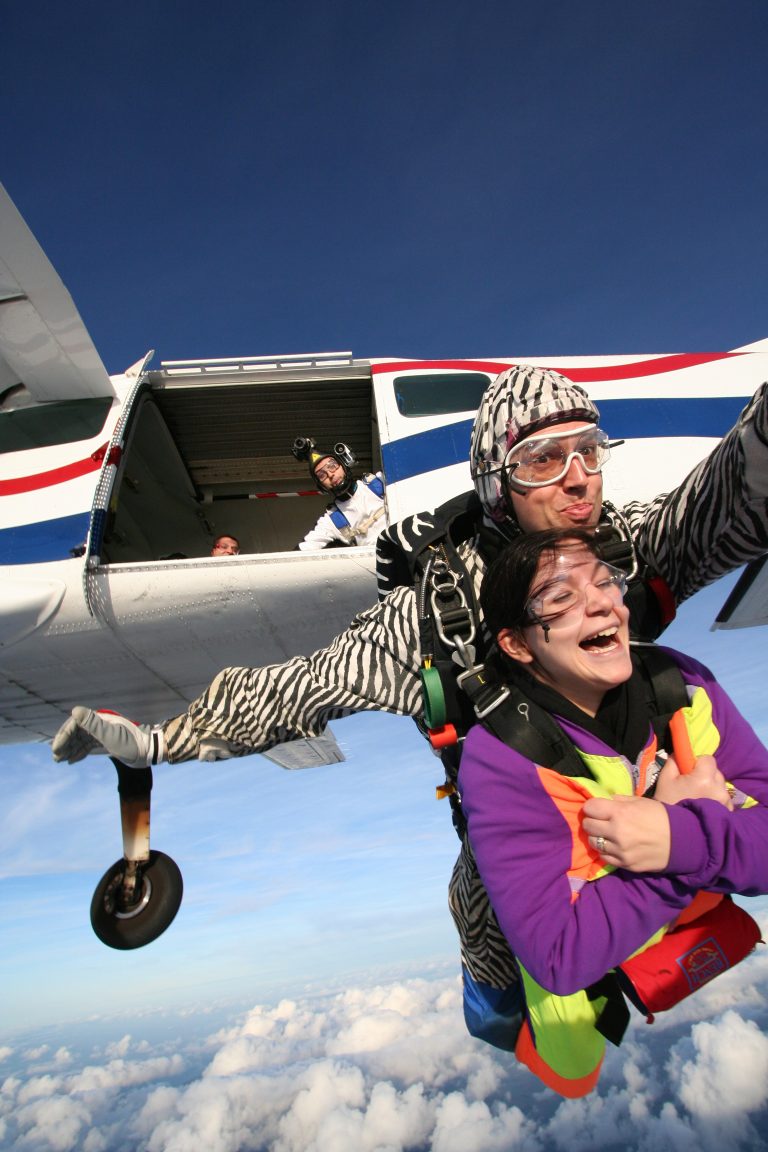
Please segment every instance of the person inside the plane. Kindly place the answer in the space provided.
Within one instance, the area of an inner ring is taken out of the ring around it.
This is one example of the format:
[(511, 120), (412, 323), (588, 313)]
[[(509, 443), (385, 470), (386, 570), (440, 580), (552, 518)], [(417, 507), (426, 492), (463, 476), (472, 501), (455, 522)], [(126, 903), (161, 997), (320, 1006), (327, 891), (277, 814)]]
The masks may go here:
[(227, 555), (238, 555), (240, 551), (240, 543), (238, 539), (230, 534), (220, 534), (214, 541), (210, 555), (220, 557)]
[(349, 448), (341, 442), (336, 443), (331, 452), (317, 448), (313, 439), (299, 436), (293, 443), (292, 452), (296, 458), (308, 463), (310, 476), (320, 491), (330, 496), (332, 501), (314, 526), (297, 546), (297, 550), (308, 551), (321, 550), (329, 547), (373, 544), (381, 531), (386, 527), (383, 477), (381, 473), (363, 475), (359, 480), (354, 477), (352, 469), (355, 459)]
[[(578, 527), (612, 537), (624, 550), (631, 589), (651, 574), (664, 581), (670, 603), (678, 604), (715, 579), (768, 551), (768, 383), (757, 389), (732, 430), (676, 489), (649, 502), (634, 501), (619, 509), (603, 502), (601, 469), (608, 456), (605, 438), (585, 435), (597, 430), (598, 410), (583, 389), (554, 371), (523, 364), (502, 371), (487, 387), (472, 431), (470, 465), (477, 495), (470, 500), (453, 550), (477, 592), (490, 555), (519, 533), (552, 527)], [(422, 645), (417, 589), (402, 576), (395, 549), (417, 551), (438, 520), (436, 512), (426, 512), (389, 528), (378, 540), (380, 602), (357, 615), (349, 627), (325, 649), (265, 667), (227, 668), (183, 712), (155, 727), (117, 720), (80, 705), (55, 736), (52, 747), (55, 760), (75, 762), (91, 752), (110, 754), (134, 766), (248, 754), (268, 749), (280, 741), (316, 736), (331, 719), (364, 710), (383, 710), (423, 720)], [(528, 458), (522, 477), (519, 458), (522, 444), (549, 448)]]
[[(640, 949), (688, 908), (687, 923), (696, 921), (691, 906), (697, 892), (755, 895), (768, 891), (768, 751), (705, 666), (675, 651), (662, 649), (683, 675), (678, 695), (689, 703), (654, 734), (655, 698), (648, 690), (648, 662), (643, 648), (629, 648), (629, 610), (623, 601), (627, 575), (604, 561), (591, 533), (556, 529), (518, 537), (491, 563), (480, 589), (484, 619), (497, 644), (493, 666), (499, 679), (516, 693), (506, 721), (478, 723), (467, 733), (457, 781), (471, 849), (501, 929), (521, 967), (535, 1043), (516, 1050), (552, 1088), (559, 1084), (540, 1063), (551, 1057), (553, 1068), (575, 1082), (597, 1076), (603, 1045), (595, 1030), (597, 1003), (584, 992)], [(566, 774), (538, 764), (525, 726), (514, 723), (521, 695), (528, 709), (544, 709), (577, 753)], [(725, 904), (720, 914), (721, 931), (742, 913)], [(701, 913), (711, 909), (712, 897), (701, 903)]]

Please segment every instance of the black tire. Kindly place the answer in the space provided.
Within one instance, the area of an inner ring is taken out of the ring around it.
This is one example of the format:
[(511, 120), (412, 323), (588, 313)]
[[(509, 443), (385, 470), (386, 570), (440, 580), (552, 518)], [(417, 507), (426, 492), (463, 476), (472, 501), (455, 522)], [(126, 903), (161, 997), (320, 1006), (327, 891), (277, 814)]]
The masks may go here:
[(121, 857), (102, 877), (93, 895), (90, 912), (92, 928), (99, 939), (110, 948), (128, 950), (142, 947), (159, 937), (172, 922), (180, 906), (183, 893), (183, 883), (180, 869), (170, 857), (159, 851), (151, 851), (149, 863), (142, 867), (141, 892), (136, 904), (131, 908), (120, 910), (116, 905), (116, 893), (120, 886), (125, 868), (125, 860)]

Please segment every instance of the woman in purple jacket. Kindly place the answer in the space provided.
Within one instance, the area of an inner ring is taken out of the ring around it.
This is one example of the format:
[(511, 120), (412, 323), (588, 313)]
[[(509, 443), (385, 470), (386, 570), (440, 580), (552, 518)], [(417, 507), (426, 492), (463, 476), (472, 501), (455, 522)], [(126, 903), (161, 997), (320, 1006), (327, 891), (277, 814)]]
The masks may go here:
[(604, 1043), (595, 1027), (601, 1003), (584, 992), (639, 950), (645, 949), (690, 906), (698, 892), (754, 894), (768, 892), (768, 752), (705, 667), (667, 649), (683, 676), (689, 703), (677, 714), (695, 757), (686, 775), (656, 742), (642, 677), (629, 645), (628, 612), (623, 604), (624, 574), (601, 561), (592, 538), (578, 531), (551, 531), (519, 538), (495, 560), (485, 577), (481, 597), (485, 619), (498, 644), (501, 674), (554, 717), (583, 760), (584, 776), (565, 776), (535, 763), (478, 724), (466, 737), (458, 784), (478, 869), (505, 937), (518, 960), (526, 1001), (526, 1020), (516, 1054), (549, 1084), (566, 1095), (581, 1095), (595, 1085)]

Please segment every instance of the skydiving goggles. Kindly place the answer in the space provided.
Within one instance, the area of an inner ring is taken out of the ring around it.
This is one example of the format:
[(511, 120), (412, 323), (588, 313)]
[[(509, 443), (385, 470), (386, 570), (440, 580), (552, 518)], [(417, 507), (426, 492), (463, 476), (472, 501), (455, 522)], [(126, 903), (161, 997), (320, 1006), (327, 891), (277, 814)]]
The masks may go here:
[(595, 427), (589, 427), (580, 432), (568, 430), (523, 440), (511, 448), (505, 458), (502, 468), (507, 480), (526, 488), (535, 488), (545, 486), (557, 481), (566, 475), (573, 459), (578, 456), (585, 472), (590, 475), (598, 474), (610, 456), (610, 449), (621, 444), (621, 440), (611, 442), (604, 431)]
[(333, 457), (329, 457), (329, 463), (325, 463), (322, 468), (316, 468), (314, 472), (316, 479), (323, 483), (332, 482), (338, 471), (343, 469), (343, 465)]
[(548, 625), (579, 608), (583, 609), (586, 604), (588, 588), (593, 588), (606, 595), (616, 604), (620, 604), (623, 600), (627, 584), (627, 576), (625, 572), (603, 561), (597, 561), (591, 579), (574, 580), (575, 569), (582, 568), (582, 564), (570, 566), (560, 556), (557, 560), (557, 568), (563, 563), (563, 569), (530, 596), (525, 605), (524, 612), (526, 624)]

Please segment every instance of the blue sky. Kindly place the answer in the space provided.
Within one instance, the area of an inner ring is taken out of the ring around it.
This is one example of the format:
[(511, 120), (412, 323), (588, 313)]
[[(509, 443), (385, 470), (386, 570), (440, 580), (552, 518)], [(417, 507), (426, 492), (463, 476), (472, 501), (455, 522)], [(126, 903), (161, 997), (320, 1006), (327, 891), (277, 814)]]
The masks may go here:
[[(3, 182), (69, 288), (110, 373), (122, 371), (153, 347), (165, 359), (352, 349), (358, 356), (509, 356), (729, 349), (766, 336), (765, 118), (767, 10), (762, 0), (649, 2), (425, 3), (322, 2), (50, 5), (31, 0), (3, 10)], [(103, 949), (89, 929), (88, 908), (94, 883), (120, 851), (114, 776), (107, 762), (55, 767), (44, 748), (1, 749), (5, 802), (0, 824), (0, 1079), (0, 1147), (120, 1149), (246, 1146), (223, 1119), (251, 1100), (245, 1131), (253, 1147), (376, 1149), (378, 1115), (397, 1148), (569, 1149), (618, 1139), (622, 1147), (767, 1147), (768, 1099), (747, 1087), (766, 1061), (767, 972), (756, 959), (751, 975), (623, 1050), (593, 1104), (560, 1111), (508, 1063), (474, 1047), (457, 1027), (456, 945), (444, 895), (457, 844), (445, 807), (432, 800), (439, 769), (406, 719), (363, 715), (335, 726), (347, 763), (293, 775), (257, 758), (214, 766), (191, 764), (158, 769), (153, 797), (153, 843), (179, 861), (186, 883), (183, 907), (168, 934), (142, 953), (124, 955)], [(711, 663), (763, 737), (764, 633), (712, 634), (705, 630), (726, 595), (725, 581), (690, 604), (667, 638)], [(723, 1119), (706, 1111), (714, 1077), (739, 1105)], [(351, 1034), (361, 1018), (371, 1027), (369, 1048)], [(420, 1055), (419, 1078), (404, 1057), (410, 1043)], [(113, 1093), (100, 1105), (94, 1067)], [(284, 1104), (270, 1106), (266, 1067)], [(281, 995), (294, 998), (296, 1013), (274, 1009)], [(723, 1041), (713, 1056), (709, 1028)]]
[(153, 346), (164, 359), (351, 348), (357, 355), (433, 356), (708, 350), (737, 346), (765, 335), (762, 277), (768, 243), (764, 226), (765, 153), (762, 121), (768, 81), (759, 61), (768, 15), (760, 0), (730, 6), (708, 0), (621, 5), (605, 2), (378, 3), (361, 0), (160, 4), (139, 0), (126, 7), (82, 2), (59, 6), (33, 1), (3, 11), (3, 85), (10, 114), (3, 125), (4, 182), (70, 287), (110, 371), (121, 371)]

